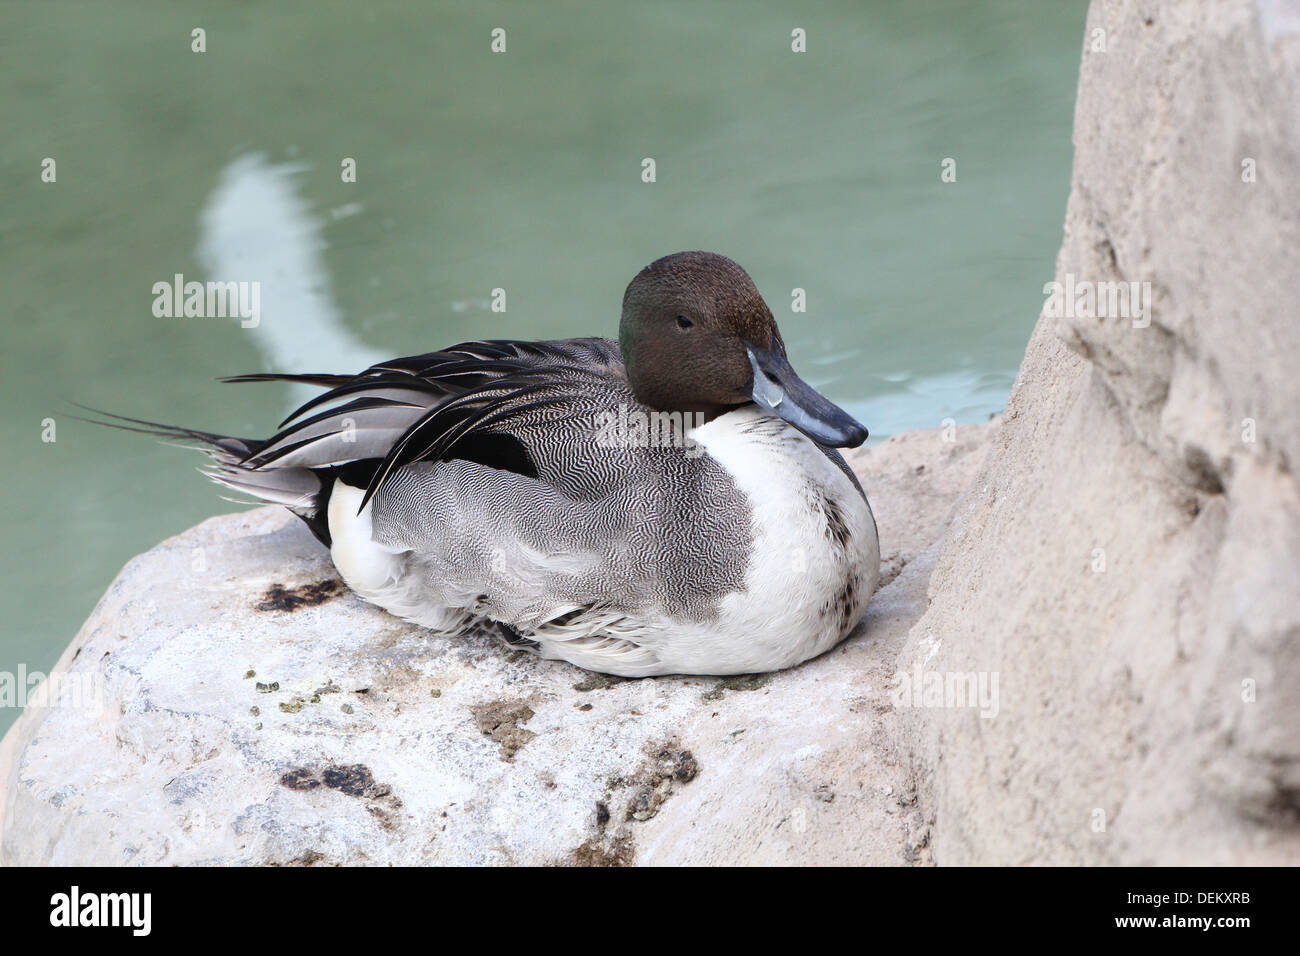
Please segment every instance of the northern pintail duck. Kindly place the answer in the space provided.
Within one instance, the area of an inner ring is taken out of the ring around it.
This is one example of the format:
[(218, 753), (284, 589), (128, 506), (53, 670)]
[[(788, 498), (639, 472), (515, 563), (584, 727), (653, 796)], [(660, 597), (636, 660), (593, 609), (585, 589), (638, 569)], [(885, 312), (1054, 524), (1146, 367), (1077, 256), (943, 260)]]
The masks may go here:
[(129, 419), (139, 430), (200, 441), (215, 463), (209, 477), (230, 488), (291, 509), (329, 549), (341, 577), (356, 594), (393, 614), (448, 636), (486, 625), (517, 646), (592, 670), (626, 677), (763, 672), (790, 667), (831, 648), (854, 628), (878, 582), (879, 549), (875, 521), (860, 483), (835, 448), (861, 445), (868, 431), (795, 375), (773, 316), (747, 273), (728, 257), (685, 251), (656, 260), (634, 277), (624, 295), (619, 339), (585, 338), (538, 342), (478, 341), (374, 365), (358, 375), (248, 374), (227, 381), (292, 381), (329, 389), (296, 410), (269, 440), (243, 439)]

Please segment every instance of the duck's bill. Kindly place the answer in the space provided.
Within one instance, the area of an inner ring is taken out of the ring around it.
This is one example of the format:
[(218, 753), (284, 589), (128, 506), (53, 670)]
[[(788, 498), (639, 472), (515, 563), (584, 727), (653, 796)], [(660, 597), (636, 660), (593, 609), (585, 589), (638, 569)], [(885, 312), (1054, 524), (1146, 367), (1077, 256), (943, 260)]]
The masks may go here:
[(752, 399), (755, 403), (779, 416), (821, 444), (833, 447), (855, 447), (862, 444), (868, 436), (868, 429), (799, 378), (790, 365), (780, 343), (772, 350), (765, 350), (746, 342), (746, 348), (753, 373)]

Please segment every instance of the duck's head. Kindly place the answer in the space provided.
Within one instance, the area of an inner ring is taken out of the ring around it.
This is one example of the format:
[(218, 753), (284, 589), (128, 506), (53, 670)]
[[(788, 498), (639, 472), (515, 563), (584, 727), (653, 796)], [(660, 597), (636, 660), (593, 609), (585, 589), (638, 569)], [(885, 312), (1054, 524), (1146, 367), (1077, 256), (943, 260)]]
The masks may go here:
[(717, 254), (697, 251), (676, 253), (652, 262), (631, 281), (624, 295), (619, 341), (630, 384), (638, 400), (658, 410), (701, 413), (710, 418), (751, 401), (779, 416), (825, 446), (857, 447), (869, 436), (866, 428), (799, 378), (790, 365), (776, 322), (748, 274), (736, 262)]

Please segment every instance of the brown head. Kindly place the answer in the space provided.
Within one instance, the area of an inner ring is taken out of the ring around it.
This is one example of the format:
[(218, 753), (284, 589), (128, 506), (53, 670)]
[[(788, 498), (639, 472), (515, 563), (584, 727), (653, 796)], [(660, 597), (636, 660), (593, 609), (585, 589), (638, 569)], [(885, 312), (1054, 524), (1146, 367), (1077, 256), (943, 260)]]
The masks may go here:
[(667, 255), (644, 268), (626, 288), (618, 339), (631, 386), (639, 401), (659, 410), (701, 413), (710, 418), (752, 401), (785, 419), (823, 444), (852, 448), (868, 437), (865, 428), (798, 378), (790, 366), (776, 322), (749, 275), (735, 262), (718, 254), (696, 251)]

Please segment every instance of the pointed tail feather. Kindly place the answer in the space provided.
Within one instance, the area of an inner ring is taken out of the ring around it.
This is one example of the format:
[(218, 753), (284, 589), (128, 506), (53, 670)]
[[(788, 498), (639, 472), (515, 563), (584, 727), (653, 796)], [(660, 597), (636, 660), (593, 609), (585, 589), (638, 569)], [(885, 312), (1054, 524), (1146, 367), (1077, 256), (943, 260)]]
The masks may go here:
[(200, 471), (213, 481), (238, 492), (251, 495), (263, 501), (284, 505), (309, 522), (317, 515), (322, 482), (318, 475), (307, 467), (277, 467), (261, 468), (248, 462), (270, 443), (264, 440), (233, 437), (125, 416), (78, 404), (79, 408), (112, 421), (76, 416), (70, 417), (97, 425), (169, 439), (200, 443), (185, 446), (204, 452), (211, 461), (211, 466)]

